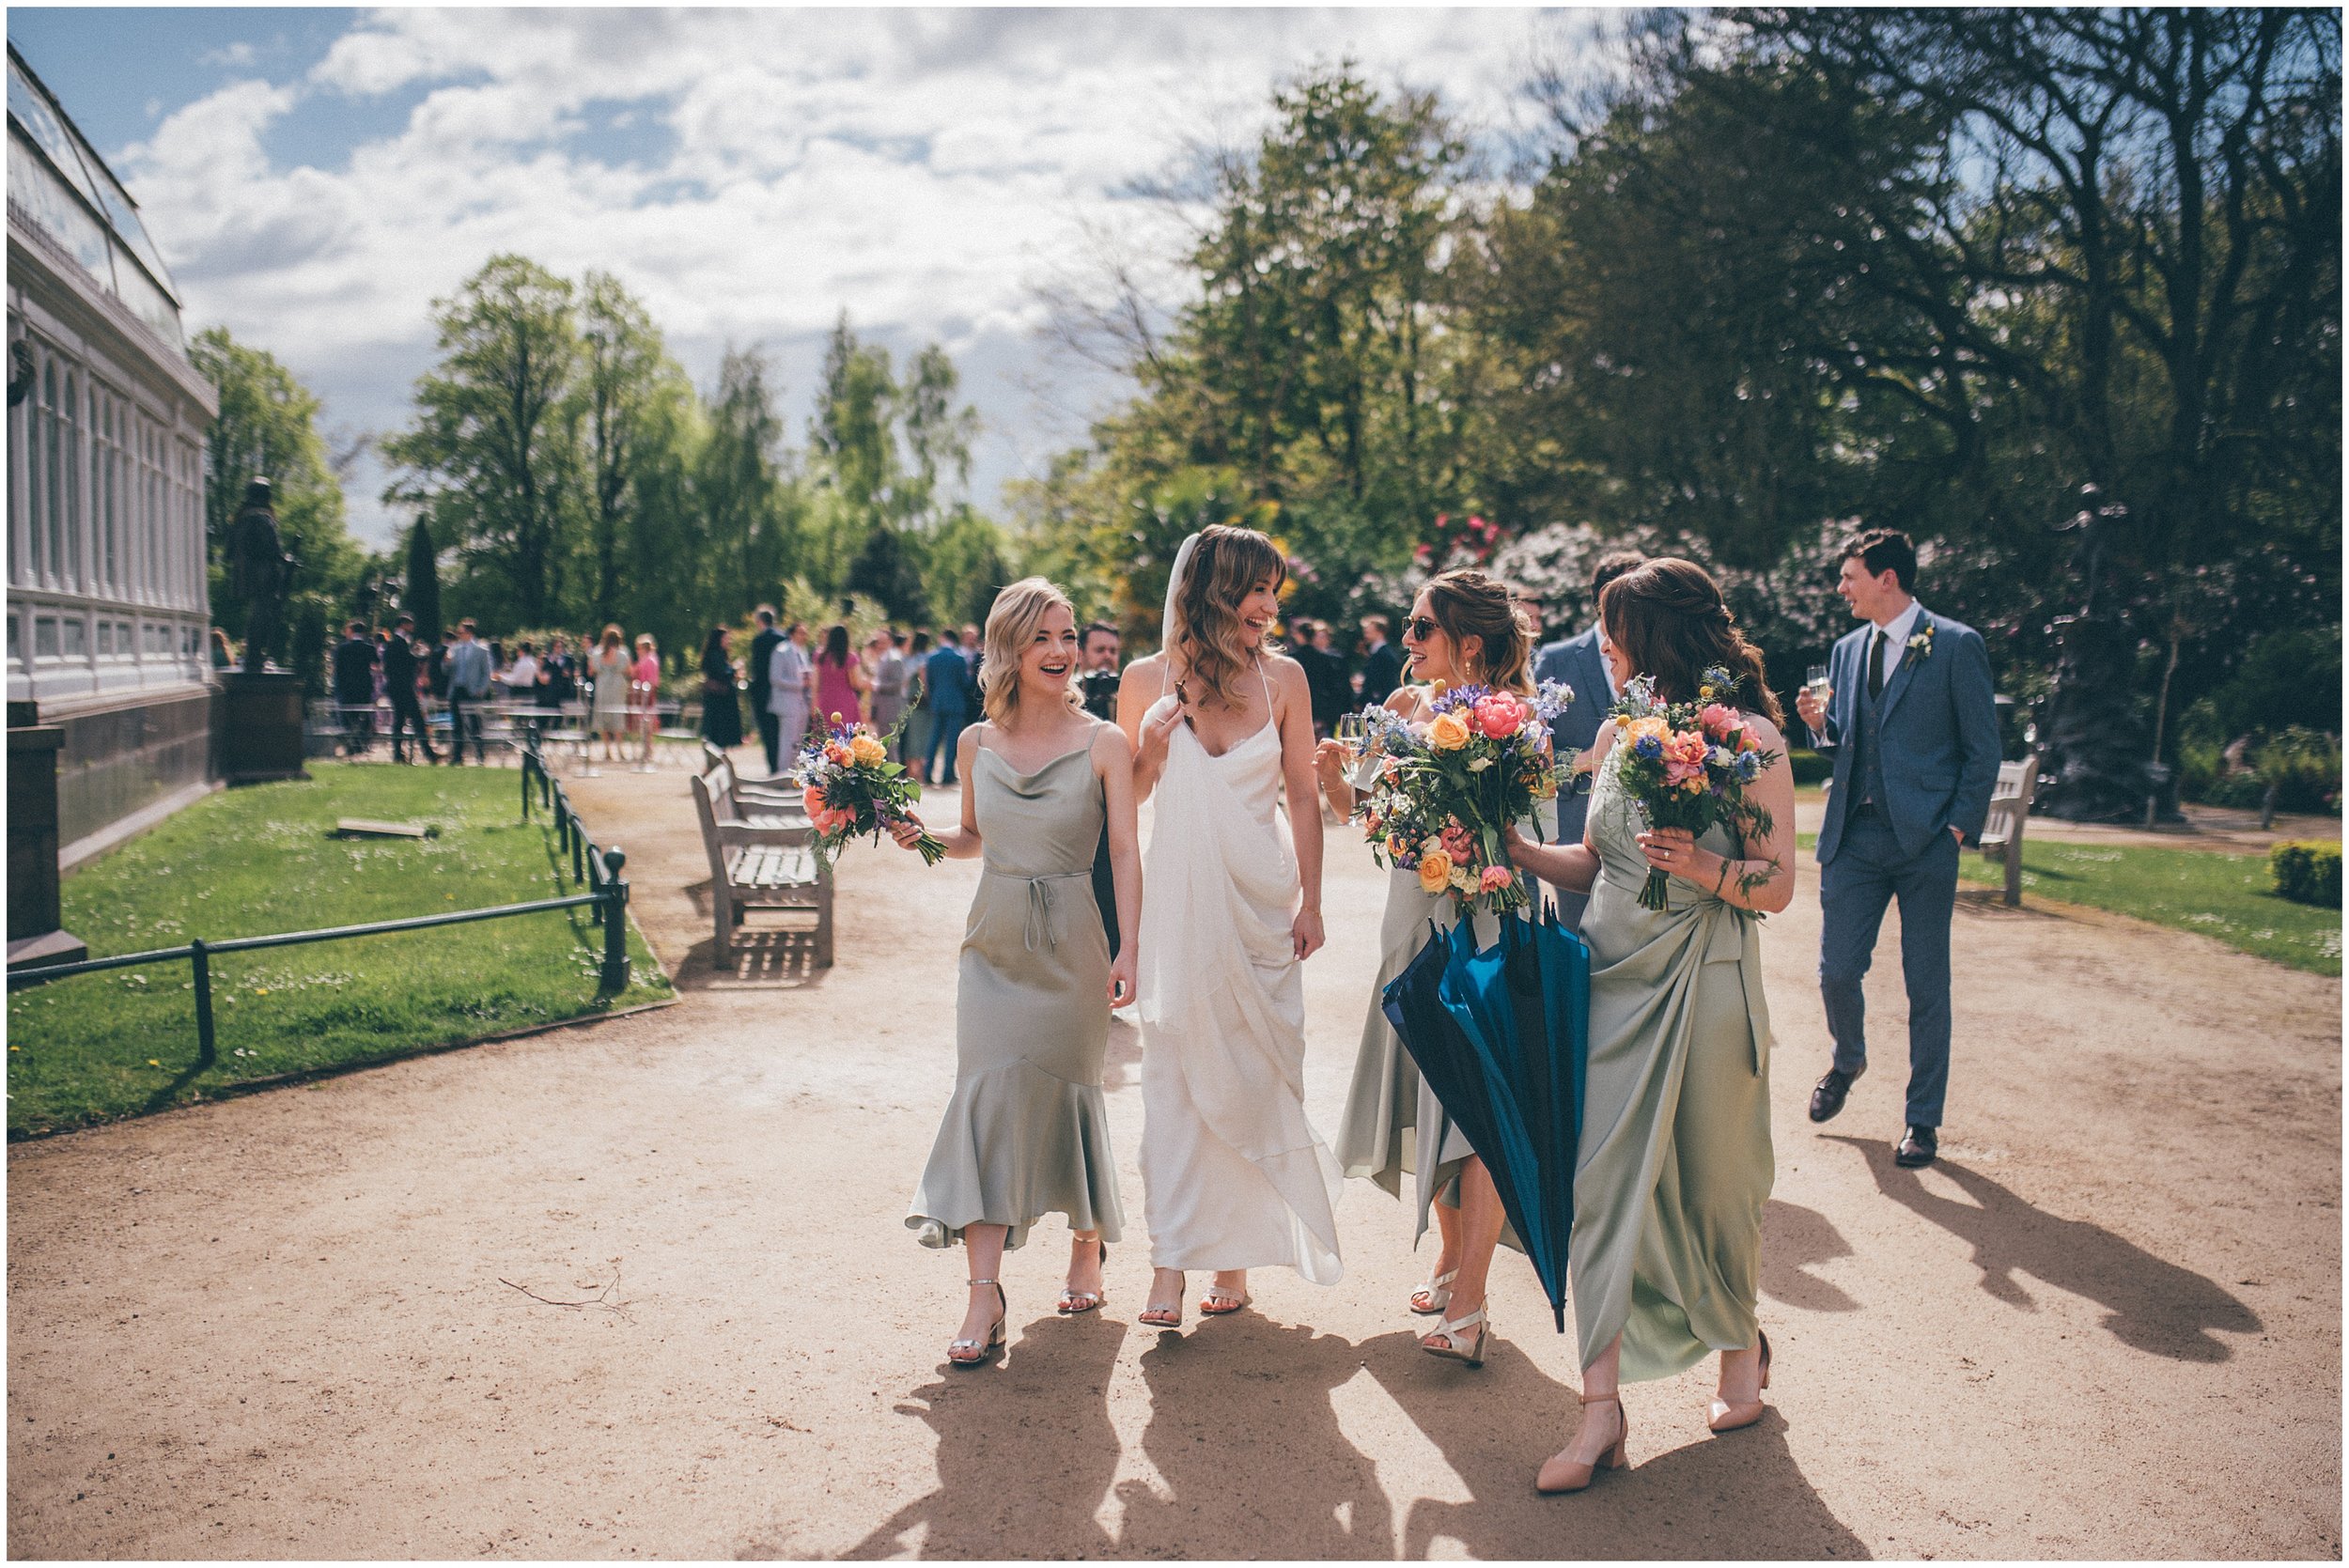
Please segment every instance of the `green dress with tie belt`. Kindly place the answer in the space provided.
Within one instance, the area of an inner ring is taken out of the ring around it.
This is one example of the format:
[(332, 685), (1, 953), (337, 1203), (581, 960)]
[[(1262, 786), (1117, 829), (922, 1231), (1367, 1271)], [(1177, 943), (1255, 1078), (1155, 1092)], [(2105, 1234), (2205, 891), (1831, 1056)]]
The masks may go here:
[(1106, 1241), (1120, 1240), (1122, 1218), (1101, 1082), (1107, 1042), (1110, 956), (1105, 928), (1089, 886), (1092, 863), (1105, 818), (1105, 799), (1087, 744), (1024, 774), (982, 744), (969, 781), (985, 859), (957, 967), (957, 1081), (906, 1221), (926, 1247), (949, 1247), (973, 1223), (1005, 1224), (1013, 1249), (1046, 1213), (1065, 1213), (1073, 1230), (1099, 1230)]
[[(1602, 764), (1590, 806), (1591, 841), (1601, 862), (1581, 927), (1592, 953), (1589, 1058), (1575, 1189), (1569, 1272), (1584, 1366), (1622, 1334), (1621, 1379), (1633, 1381), (1669, 1377), (1714, 1352), (1755, 1343), (1762, 1216), (1774, 1178), (1766, 1063), (1771, 1032), (1763, 988), (1757, 920), (1683, 878), (1668, 878), (1668, 909), (1653, 912), (1637, 902), (1650, 866), (1635, 842), (1643, 819), (1619, 784), (1619, 749)], [(1719, 827), (1699, 839), (1704, 847), (1732, 858), (1740, 851)]]

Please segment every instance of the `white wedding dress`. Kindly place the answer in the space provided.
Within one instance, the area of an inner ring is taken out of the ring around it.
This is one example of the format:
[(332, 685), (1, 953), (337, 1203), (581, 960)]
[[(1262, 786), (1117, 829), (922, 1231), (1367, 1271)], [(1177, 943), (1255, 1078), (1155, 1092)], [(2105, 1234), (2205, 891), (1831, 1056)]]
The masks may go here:
[[(1271, 719), (1221, 757), (1209, 753), (1188, 724), (1177, 725), (1154, 799), (1155, 825), (1146, 856), (1139, 954), (1144, 1125), (1140, 1158), (1154, 1266), (1186, 1270), (1227, 1270), (1283, 1265), (1319, 1284), (1335, 1283), (1343, 1273), (1333, 1210), (1343, 1180), (1335, 1159), (1306, 1119), (1303, 1104), (1303, 996), (1291, 932), (1300, 891), (1292, 846), (1274, 811), (1283, 777), (1278, 726)], [(1151, 710), (1159, 718), (1175, 699), (1170, 694)]]

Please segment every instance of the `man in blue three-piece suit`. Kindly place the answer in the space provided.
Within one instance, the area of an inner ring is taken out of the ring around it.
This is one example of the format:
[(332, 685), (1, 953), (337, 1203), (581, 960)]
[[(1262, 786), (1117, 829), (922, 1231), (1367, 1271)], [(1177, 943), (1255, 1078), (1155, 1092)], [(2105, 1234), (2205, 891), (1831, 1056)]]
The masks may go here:
[[(1552, 722), (1553, 745), (1559, 756), (1580, 752), (1586, 760), (1610, 710), (1620, 696), (1602, 647), (1603, 636), (1596, 611), (1600, 592), (1616, 578), (1645, 564), (1645, 558), (1636, 551), (1608, 553), (1597, 561), (1591, 582), (1592, 624), (1582, 633), (1542, 646), (1535, 661), (1535, 681), (1560, 681), (1572, 688), (1573, 704)], [(1558, 844), (1579, 844), (1583, 840), (1591, 783), (1589, 772), (1579, 770), (1570, 782), (1562, 784), (1558, 802)], [(1551, 892), (1563, 922), (1579, 933), (1588, 895), (1555, 887)]]
[(1827, 699), (1806, 687), (1797, 704), (1818, 749), (1833, 756), (1833, 779), (1817, 843), (1823, 917), (1820, 979), (1833, 1050), (1833, 1064), (1814, 1088), (1809, 1112), (1813, 1123), (1832, 1119), (1866, 1063), (1863, 986), (1888, 901), (1897, 899), (1901, 914), (1903, 969), (1909, 1007), (1910, 1074), (1897, 1165), (1921, 1168), (1935, 1159), (1947, 1082), (1951, 1030), (1949, 942), (1961, 845), (1978, 845), (2000, 762), (1992, 678), (1983, 639), (1970, 628), (1926, 611), (1913, 597), (1917, 554), (1906, 535), (1879, 528), (1850, 544), (1841, 563), (1838, 591), (1864, 626), (1835, 644)]

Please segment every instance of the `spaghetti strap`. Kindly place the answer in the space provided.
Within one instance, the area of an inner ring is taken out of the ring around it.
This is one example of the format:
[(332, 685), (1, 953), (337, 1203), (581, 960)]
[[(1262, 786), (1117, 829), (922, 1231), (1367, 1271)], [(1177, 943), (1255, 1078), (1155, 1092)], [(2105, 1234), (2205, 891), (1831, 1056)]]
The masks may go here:
[(1269, 687), (1268, 673), (1263, 653), (1259, 651), (1257, 661), (1260, 676), (1268, 706), (1268, 723), (1273, 719), (1273, 697)]

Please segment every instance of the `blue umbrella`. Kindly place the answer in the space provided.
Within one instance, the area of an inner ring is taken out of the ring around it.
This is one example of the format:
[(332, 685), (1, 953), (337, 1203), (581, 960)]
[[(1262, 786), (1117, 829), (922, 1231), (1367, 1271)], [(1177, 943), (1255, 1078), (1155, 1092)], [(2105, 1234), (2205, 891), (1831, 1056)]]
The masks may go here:
[(1512, 1224), (1545, 1287), (1562, 1334), (1573, 1211), (1573, 1185), (1587, 1061), (1589, 950), (1547, 904), (1536, 920), (1504, 919), (1498, 942), (1480, 950), (1471, 921), (1437, 933), (1383, 993), (1382, 1006), (1428, 1085), (1486, 1163)]

